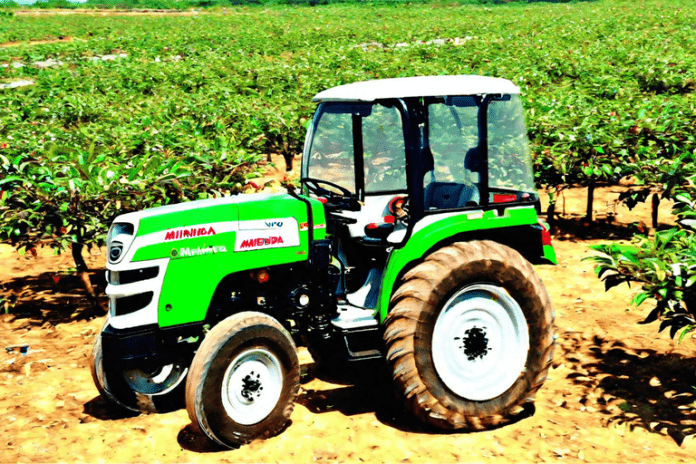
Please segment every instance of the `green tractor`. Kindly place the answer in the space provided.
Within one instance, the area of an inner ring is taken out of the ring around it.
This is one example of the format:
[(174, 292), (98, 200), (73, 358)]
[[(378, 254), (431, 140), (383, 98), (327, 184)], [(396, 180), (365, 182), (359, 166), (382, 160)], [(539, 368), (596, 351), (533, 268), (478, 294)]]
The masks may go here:
[(359, 367), (383, 361), (407, 407), (423, 422), (444, 429), (483, 430), (509, 421), (531, 400), (546, 378), (554, 349), (554, 313), (547, 292), (531, 263), (556, 263), (549, 232), (539, 219), (540, 201), (534, 183), (519, 88), (508, 80), (477, 76), (440, 76), (377, 80), (339, 86), (316, 94), (317, 110), (309, 128), (304, 149), (300, 190), (276, 194), (251, 194), (172, 205), (118, 216), (111, 227), (107, 238), (109, 316), (93, 348), (92, 375), (102, 396), (131, 411), (162, 411), (184, 401), (193, 424), (215, 442), (231, 448), (277, 434), (287, 423), (301, 387), (297, 345), (306, 345), (318, 365)]

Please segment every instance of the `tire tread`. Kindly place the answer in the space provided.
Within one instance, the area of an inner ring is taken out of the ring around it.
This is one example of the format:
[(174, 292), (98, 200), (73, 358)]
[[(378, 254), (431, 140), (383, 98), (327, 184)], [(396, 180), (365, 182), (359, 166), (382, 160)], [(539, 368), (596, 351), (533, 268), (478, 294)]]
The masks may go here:
[[(254, 312), (242, 312), (229, 317), (216, 325), (206, 336), (199, 348), (189, 371), (185, 392), (187, 412), (194, 426), (215, 442), (225, 447), (245, 445), (257, 438), (267, 438), (277, 435), (286, 425), (294, 409), (294, 403), (300, 391), (300, 367), (295, 345), (290, 335), (281, 324), (271, 317), (262, 313)], [(253, 435), (235, 431), (233, 443), (222, 441), (211, 427), (203, 410), (204, 384), (211, 367), (216, 360), (216, 355), (227, 341), (246, 328), (260, 325), (269, 326), (283, 333), (293, 348), (294, 354), (291, 358), (291, 363), (286, 374), (290, 376), (290, 385), (289, 400), (284, 407), (282, 414), (283, 419), (272, 423), (259, 435)]]
[[(436, 251), (404, 275), (402, 284), (395, 292), (390, 301), (390, 311), (385, 320), (386, 358), (390, 366), (397, 389), (403, 396), (406, 407), (424, 422), (440, 428), (482, 430), (498, 426), (510, 421), (522, 409), (521, 404), (532, 402), (536, 393), (545, 380), (553, 358), (554, 342), (553, 333), (554, 313), (546, 290), (532, 265), (515, 250), (491, 241), (457, 242)], [(418, 369), (423, 357), (428, 355), (419, 352), (415, 346), (415, 338), (426, 339), (430, 337), (424, 320), (438, 308), (438, 303), (460, 283), (481, 273), (497, 278), (514, 279), (524, 284), (520, 293), (528, 298), (537, 298), (539, 310), (534, 314), (526, 315), (529, 328), (537, 333), (537, 346), (530, 346), (530, 352), (538, 367), (531, 377), (522, 373), (517, 381), (526, 383), (523, 396), (507, 403), (500, 402), (500, 397), (484, 402), (476, 402), (460, 399), (468, 403), (464, 409), (446, 396), (432, 393), (440, 387), (426, 383)]]

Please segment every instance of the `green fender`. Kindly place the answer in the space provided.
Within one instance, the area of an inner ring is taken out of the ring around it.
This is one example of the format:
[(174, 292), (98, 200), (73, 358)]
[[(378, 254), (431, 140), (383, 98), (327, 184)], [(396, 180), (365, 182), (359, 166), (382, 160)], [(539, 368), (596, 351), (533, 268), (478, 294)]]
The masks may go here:
[[(389, 307), (389, 302), (399, 275), (403, 269), (413, 262), (421, 260), (427, 252), (439, 243), (458, 234), (474, 231), (538, 224), (538, 217), (534, 206), (519, 208), (508, 208), (501, 217), (494, 210), (482, 211), (447, 213), (434, 216), (427, 216), (416, 224), (415, 231), (404, 247), (394, 250), (389, 257), (382, 280), (381, 290), (376, 310), (381, 323), (385, 320)], [(556, 261), (555, 253), (552, 246), (544, 245), (544, 257), (555, 265)]]

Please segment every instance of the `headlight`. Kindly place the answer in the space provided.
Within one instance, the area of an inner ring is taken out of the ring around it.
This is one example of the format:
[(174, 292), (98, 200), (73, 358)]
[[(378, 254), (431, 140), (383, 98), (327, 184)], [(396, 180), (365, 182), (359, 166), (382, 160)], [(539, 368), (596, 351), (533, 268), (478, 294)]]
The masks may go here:
[(107, 236), (108, 261), (113, 264), (116, 264), (122, 260), (134, 238), (134, 225), (129, 223), (113, 223)]

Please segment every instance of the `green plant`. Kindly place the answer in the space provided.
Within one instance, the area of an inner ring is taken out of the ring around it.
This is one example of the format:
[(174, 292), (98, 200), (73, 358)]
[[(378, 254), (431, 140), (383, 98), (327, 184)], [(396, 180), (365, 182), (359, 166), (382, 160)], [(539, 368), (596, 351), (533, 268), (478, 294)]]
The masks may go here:
[(680, 341), (690, 332), (696, 328), (696, 244), (696, 232), (687, 228), (673, 228), (668, 230), (656, 232), (654, 239), (643, 236), (636, 236), (632, 245), (607, 244), (590, 247), (601, 254), (588, 258), (598, 264), (595, 269), (598, 277), (604, 281), (606, 291), (623, 283), (638, 283), (642, 289), (631, 301), (632, 305), (639, 306), (649, 299), (655, 301), (655, 306), (641, 323), (649, 323), (661, 319), (660, 332), (669, 327), (671, 337), (681, 330)]
[[(681, 173), (693, 169), (696, 144), (696, 112), (690, 80), (696, 76), (696, 37), (690, 32), (696, 17), (693, 1), (645, 2), (640, 9), (618, 0), (601, 3), (495, 5), (485, 9), (475, 5), (383, 4), (333, 4), (310, 8), (280, 5), (227, 7), (199, 15), (133, 16), (54, 15), (50, 16), (0, 16), (0, 42), (19, 42), (0, 51), (0, 83), (30, 79), (35, 85), (14, 89), (0, 89), (0, 188), (5, 192), (0, 209), (0, 239), (22, 247), (43, 244), (65, 248), (74, 240), (98, 243), (115, 212), (238, 192), (248, 177), (259, 175), (255, 163), (277, 152), (289, 157), (300, 152), (313, 105), (308, 100), (319, 90), (354, 81), (422, 74), (479, 74), (511, 78), (522, 88), (537, 182), (557, 191), (573, 184), (592, 187), (632, 176), (647, 190), (625, 198), (627, 202), (648, 200), (653, 193), (672, 196), (670, 185), (682, 185)], [(62, 64), (41, 68), (33, 63), (50, 61)], [(79, 161), (94, 156), (91, 168)], [(680, 163), (688, 169), (672, 173)], [(30, 45), (29, 40), (50, 42)]]

